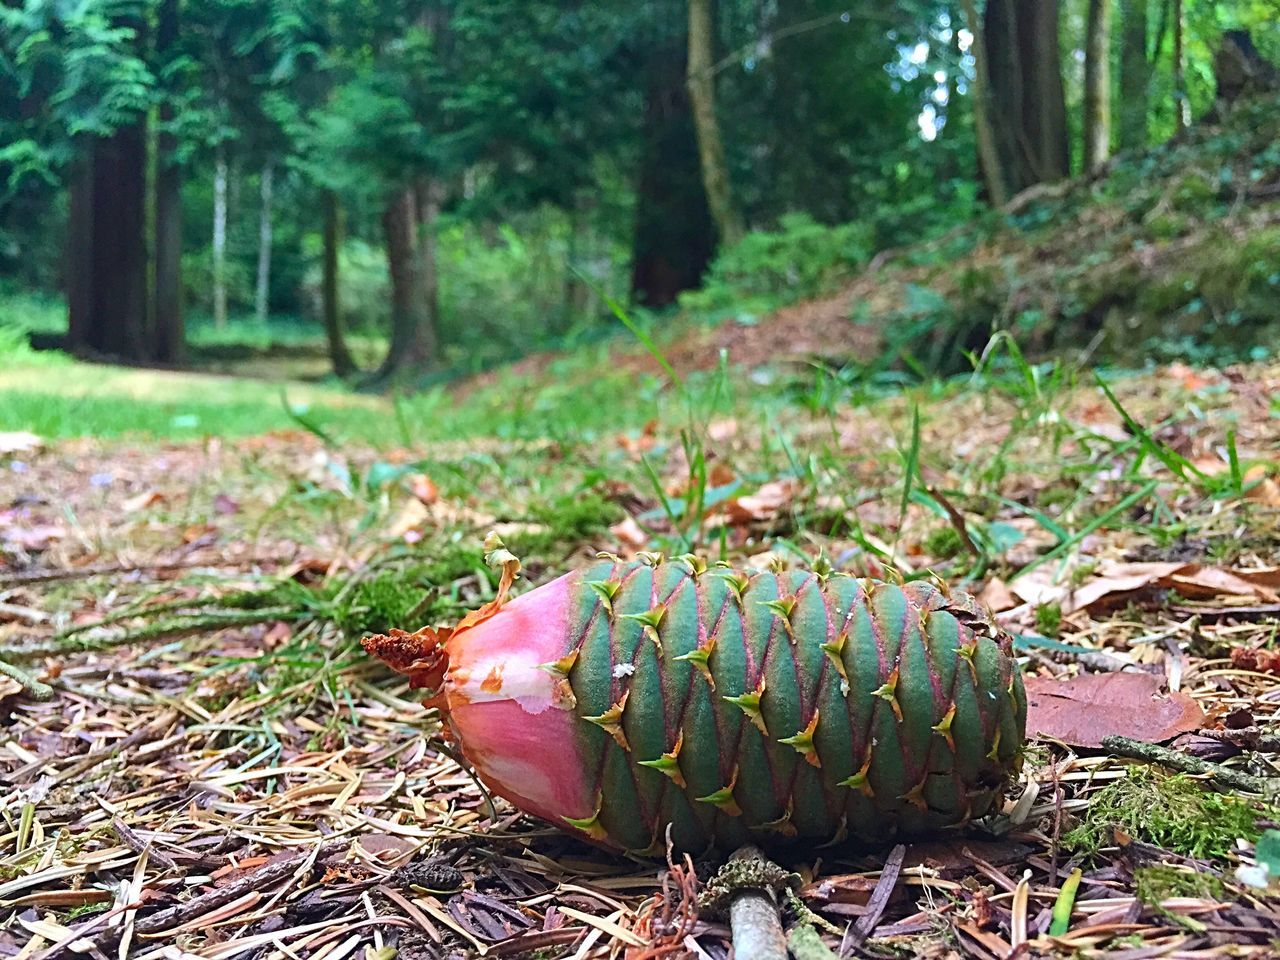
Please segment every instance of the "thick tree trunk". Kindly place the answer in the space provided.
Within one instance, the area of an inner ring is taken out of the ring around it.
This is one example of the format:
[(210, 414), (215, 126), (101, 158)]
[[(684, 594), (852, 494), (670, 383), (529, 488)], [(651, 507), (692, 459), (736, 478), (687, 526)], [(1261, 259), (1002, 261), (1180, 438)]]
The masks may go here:
[(219, 142), (216, 148), (213, 194), (212, 267), (212, 289), (214, 327), (221, 330), (227, 326), (227, 294), (225, 270), (226, 264), (226, 245), (228, 210), (228, 184), (229, 174), (225, 143)]
[(335, 373), (342, 378), (356, 372), (356, 366), (345, 341), (339, 291), (339, 256), (342, 232), (342, 212), (337, 193), (326, 189), (323, 194), (324, 218), (322, 288), (322, 312), (329, 354)]
[(1121, 149), (1141, 148), (1146, 145), (1148, 134), (1148, 92), (1150, 73), (1147, 57), (1148, 31), (1148, 0), (1120, 0), (1121, 40), (1119, 71), (1119, 109), (1118, 142)]
[(633, 238), (631, 291), (634, 301), (653, 308), (673, 304), (680, 292), (697, 286), (715, 248), (715, 233), (702, 180), (688, 94), (684, 83), (686, 50), (681, 46), (667, 45), (655, 53), (647, 69), (642, 152), (637, 191), (636, 222)]
[(713, 0), (688, 0), (689, 25), (688, 30), (688, 62), (687, 85), (698, 144), (702, 177), (708, 204), (722, 243), (730, 246), (740, 240), (744, 232), (742, 220), (734, 202), (721, 134), (716, 114), (716, 95), (714, 69), (714, 31)]
[(1069, 175), (1069, 148), (1058, 32), (1059, 0), (989, 0), (985, 11), (984, 33), (993, 104), (992, 116), (1002, 168), (1008, 173), (1010, 190), (1015, 193), (1037, 183), (1061, 179)]
[(1175, 122), (1175, 135), (1181, 134), (1190, 123), (1190, 107), (1187, 95), (1185, 76), (1184, 21), (1184, 7), (1183, 0), (1173, 0), (1172, 12), (1173, 30), (1173, 59), (1172, 63), (1173, 99)]
[(1102, 165), (1110, 155), (1111, 123), (1110, 94), (1110, 28), (1111, 0), (1089, 0), (1086, 31), (1083, 145), (1083, 164), (1086, 172), (1092, 172)]
[[(154, 209), (154, 315), (155, 321), (153, 351), (154, 359), (166, 364), (179, 364), (185, 362), (185, 338), (181, 265), (182, 248), (181, 201), (182, 170), (177, 155), (177, 137), (169, 128), (176, 116), (171, 100), (167, 95), (159, 108), (160, 132), (157, 139), (156, 175)], [(172, 57), (180, 32), (180, 0), (163, 0), (158, 9), (157, 26), (157, 54), (164, 59)]]
[(975, 62), (974, 66), (975, 72), (971, 101), (978, 146), (980, 163), (990, 202), (997, 207), (1003, 206), (1008, 200), (1007, 175), (1002, 165), (991, 117), (991, 82), (988, 69), (985, 43), (983, 39), (983, 25), (977, 13), (975, 0), (963, 0), (963, 7), (969, 30), (974, 39), (970, 48)]
[(272, 254), (272, 232), (273, 162), (268, 160), (263, 169), (260, 178), (259, 246), (257, 266), (255, 294), (255, 316), (258, 323), (263, 325), (267, 322), (269, 310), (271, 258)]
[(422, 270), (425, 257), (419, 249), (417, 204), (414, 189), (398, 190), (389, 198), (382, 217), (391, 287), (391, 332), (386, 358), (378, 373), (379, 379), (388, 379), (397, 375), (427, 368), (433, 356), (426, 292)]
[[(72, 301), (71, 347), (82, 355), (138, 362), (151, 358), (146, 335), (147, 296), (146, 203), (146, 124), (141, 121), (118, 130), (112, 137), (94, 142), (90, 190), (75, 203), (88, 203), (89, 232), (87, 257), (87, 290), (75, 289)], [(84, 209), (73, 210), (73, 230), (79, 244), (84, 242)], [(72, 257), (79, 262), (86, 252), (77, 250)]]

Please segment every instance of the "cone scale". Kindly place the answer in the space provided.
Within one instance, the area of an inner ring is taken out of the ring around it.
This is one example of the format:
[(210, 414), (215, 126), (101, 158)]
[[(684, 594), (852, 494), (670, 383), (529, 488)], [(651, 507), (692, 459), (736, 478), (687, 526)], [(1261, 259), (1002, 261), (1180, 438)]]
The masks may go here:
[(1027, 702), (1010, 643), (973, 599), (920, 581), (903, 585), (812, 572), (744, 573), (687, 559), (662, 563), (599, 561), (448, 630), (369, 638), (365, 646), (434, 694), (427, 704), (440, 708), (461, 751), (487, 786), (519, 808), (605, 846), (654, 856), (663, 852), (668, 824), (677, 850), (760, 844), (882, 843), (894, 837), (926, 835), (996, 811), (1021, 758)]

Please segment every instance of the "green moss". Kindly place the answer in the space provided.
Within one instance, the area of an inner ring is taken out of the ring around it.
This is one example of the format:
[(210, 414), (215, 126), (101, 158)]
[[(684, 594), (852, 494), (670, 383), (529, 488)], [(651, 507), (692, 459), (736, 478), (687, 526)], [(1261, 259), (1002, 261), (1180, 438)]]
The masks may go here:
[(1135, 889), (1138, 899), (1149, 906), (1158, 907), (1165, 900), (1184, 897), (1221, 899), (1224, 885), (1217, 875), (1164, 864), (1136, 868), (1134, 872)]
[(1039, 604), (1035, 609), (1035, 623), (1037, 631), (1043, 636), (1056, 639), (1060, 631), (1062, 618), (1062, 610), (1060, 605), (1056, 603)]
[(1132, 766), (1126, 778), (1111, 783), (1091, 798), (1083, 820), (1062, 838), (1064, 845), (1081, 853), (1091, 855), (1112, 844), (1117, 830), (1141, 841), (1190, 857), (1223, 859), (1229, 854), (1238, 838), (1256, 840), (1260, 833), (1257, 824), (1260, 818), (1274, 818), (1278, 812), (1247, 799), (1213, 793), (1199, 782), (1184, 775), (1164, 776), (1145, 766)]
[(952, 526), (948, 525), (934, 529), (926, 535), (922, 543), (923, 550), (932, 557), (942, 559), (948, 559), (958, 555), (963, 545), (960, 535)]

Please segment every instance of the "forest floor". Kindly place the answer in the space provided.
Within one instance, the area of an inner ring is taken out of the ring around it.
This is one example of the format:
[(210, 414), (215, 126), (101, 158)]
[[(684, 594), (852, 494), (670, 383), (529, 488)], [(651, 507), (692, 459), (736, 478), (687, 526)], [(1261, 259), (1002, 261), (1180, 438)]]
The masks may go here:
[[(0, 434), (0, 656), (51, 687), (43, 702), (1, 677), (0, 957), (367, 958), (454, 956), (728, 956), (724, 918), (699, 910), (690, 874), (595, 851), (499, 803), (492, 811), (407, 688), (358, 650), (364, 632), (450, 619), (494, 595), (480, 542), (494, 528), (524, 561), (528, 583), (545, 582), (601, 551), (694, 550), (755, 566), (803, 563), (823, 552), (837, 567), (867, 574), (938, 575), (977, 592), (1018, 640), (1037, 734), (1003, 815), (963, 836), (895, 851), (800, 851), (788, 862), (831, 947), (870, 956), (1275, 956), (1280, 939), (1280, 899), (1253, 885), (1278, 872), (1276, 726), (1280, 710), (1280, 367), (1166, 368), (1102, 382), (1063, 365), (1026, 366), (1016, 355), (986, 364), (972, 377), (882, 395), (828, 376), (752, 378), (730, 369), (664, 386), (582, 362), (554, 388), (534, 392), (518, 377), (472, 389), (466, 400), (353, 401), (286, 413), (267, 392), (144, 397), (57, 407), (47, 435)], [(1217, 764), (1193, 779), (1098, 744), (1108, 733), (1169, 743), (1176, 756)], [(101, 416), (107, 438), (74, 436)]]

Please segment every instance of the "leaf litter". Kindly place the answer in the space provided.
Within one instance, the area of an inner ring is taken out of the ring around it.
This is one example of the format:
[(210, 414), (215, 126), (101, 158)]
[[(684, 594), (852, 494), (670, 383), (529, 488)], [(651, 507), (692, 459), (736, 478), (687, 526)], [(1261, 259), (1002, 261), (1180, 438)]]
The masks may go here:
[[(1140, 835), (1093, 815), (1124, 808), (1130, 793), (1099, 795), (1129, 781), (1182, 802), (1237, 803), (1210, 783), (1097, 748), (1106, 734), (1166, 742), (1183, 754), (1274, 782), (1280, 681), (1275, 667), (1280, 516), (1266, 498), (1280, 439), (1268, 395), (1280, 387), (1280, 369), (1261, 366), (1116, 382), (1120, 402), (1150, 432), (1136, 436), (1094, 387), (986, 383), (922, 401), (918, 440), (911, 441), (911, 403), (846, 397), (822, 410), (776, 407), (760, 432), (749, 410), (708, 422), (692, 459), (677, 441), (674, 414), (604, 453), (571, 438), (525, 444), (480, 440), (434, 445), (429, 453), (350, 446), (335, 452), (304, 432), (189, 444), (79, 441), (21, 444), (0, 467), (0, 644), (6, 656), (116, 629), (111, 643), (26, 657), (19, 664), (55, 686), (56, 700), (33, 702), (14, 678), (0, 678), (3, 856), (0, 860), (0, 956), (279, 957), (615, 956), (727, 956), (728, 928), (696, 905), (714, 863), (638, 864), (591, 850), (489, 798), (439, 740), (414, 697), (351, 646), (376, 612), (372, 584), (403, 577), (417, 591), (393, 608), (424, 616), (482, 606), (497, 588), (478, 559), (486, 525), (503, 525), (534, 583), (557, 575), (600, 550), (695, 548), (762, 566), (819, 555), (858, 573), (937, 574), (982, 592), (1017, 636), (1030, 689), (1055, 704), (1032, 715), (1047, 738), (1031, 743), (1021, 786), (999, 819), (960, 838), (909, 844), (887, 875), (884, 851), (797, 851), (801, 901), (844, 935), (822, 934), (832, 949), (855, 938), (867, 955), (974, 956), (1270, 956), (1280, 935), (1277, 898), (1238, 879), (1260, 876), (1251, 846), (1275, 815), (1268, 796), (1240, 798), (1229, 836)], [(149, 641), (141, 631), (169, 614), (247, 613), (262, 595), (289, 600), (241, 623), (211, 619)], [(1248, 464), (1238, 484), (1218, 470), (1228, 420)], [(558, 540), (566, 501), (599, 503)], [(1178, 476), (1150, 444), (1176, 450), (1200, 472)], [(1085, 853), (1065, 842), (1082, 825), (1098, 843)], [(920, 481), (901, 483), (908, 444)], [(1083, 735), (1052, 728), (1062, 717), (1085, 722)], [(582, 484), (584, 461), (609, 478)], [(433, 572), (419, 583), (408, 572), (429, 561)]]

